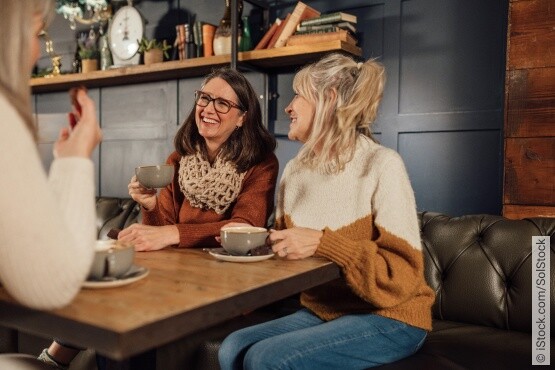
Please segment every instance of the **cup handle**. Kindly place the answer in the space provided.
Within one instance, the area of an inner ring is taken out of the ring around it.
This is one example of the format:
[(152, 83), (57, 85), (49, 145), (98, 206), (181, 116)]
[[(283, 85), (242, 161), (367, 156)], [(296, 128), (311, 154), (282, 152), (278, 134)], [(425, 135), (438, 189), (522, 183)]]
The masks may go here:
[(107, 255), (105, 260), (104, 277), (113, 277), (115, 270), (116, 263), (115, 259), (115, 255), (111, 253)]

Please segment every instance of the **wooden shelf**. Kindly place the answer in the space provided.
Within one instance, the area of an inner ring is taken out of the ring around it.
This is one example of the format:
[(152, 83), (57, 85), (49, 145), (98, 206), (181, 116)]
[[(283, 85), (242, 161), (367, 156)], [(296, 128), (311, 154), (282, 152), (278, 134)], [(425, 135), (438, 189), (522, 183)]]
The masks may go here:
[[(227, 65), (231, 62), (231, 55), (222, 55), (159, 63), (148, 66), (140, 65), (136, 66), (116, 68), (104, 71), (97, 71), (84, 74), (65, 74), (54, 77), (43, 77), (31, 79), (30, 84), (33, 93), (42, 93), (66, 90), (73, 86), (82, 84), (90, 88), (131, 84), (199, 76), (207, 74), (215, 67)], [(360, 56), (362, 51), (359, 47), (340, 41), (331, 41), (316, 44), (291, 46), (264, 50), (258, 50), (238, 53), (238, 61), (265, 71), (270, 72), (301, 65), (314, 61), (325, 54), (334, 51)]]

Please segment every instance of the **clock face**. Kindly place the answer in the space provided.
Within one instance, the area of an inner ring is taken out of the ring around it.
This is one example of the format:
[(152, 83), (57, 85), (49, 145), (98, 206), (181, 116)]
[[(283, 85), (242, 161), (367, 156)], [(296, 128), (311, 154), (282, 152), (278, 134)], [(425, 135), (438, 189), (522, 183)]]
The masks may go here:
[(113, 17), (109, 30), (110, 44), (110, 48), (113, 54), (120, 60), (127, 60), (132, 58), (137, 52), (139, 48), (139, 41), (143, 36), (143, 21), (139, 12), (133, 6), (124, 6), (117, 11)]

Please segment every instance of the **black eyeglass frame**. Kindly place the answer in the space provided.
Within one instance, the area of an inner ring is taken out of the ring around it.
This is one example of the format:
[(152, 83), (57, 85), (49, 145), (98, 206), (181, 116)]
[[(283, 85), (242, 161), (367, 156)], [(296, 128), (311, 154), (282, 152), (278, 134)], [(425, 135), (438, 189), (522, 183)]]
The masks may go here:
[[(219, 97), (213, 98), (208, 94), (204, 92), (199, 90), (195, 90), (194, 95), (195, 93), (195, 104), (201, 107), (207, 107), (212, 101), (215, 110), (219, 113), (224, 114), (228, 113), (232, 109), (230, 108), (235, 108), (240, 110), (244, 112), (246, 111), (243, 107), (231, 101), (224, 98)], [(229, 108), (226, 112), (222, 111), (216, 107), (216, 101), (219, 100), (229, 104)], [(208, 100), (206, 105), (199, 104), (200, 98), (204, 98)]]

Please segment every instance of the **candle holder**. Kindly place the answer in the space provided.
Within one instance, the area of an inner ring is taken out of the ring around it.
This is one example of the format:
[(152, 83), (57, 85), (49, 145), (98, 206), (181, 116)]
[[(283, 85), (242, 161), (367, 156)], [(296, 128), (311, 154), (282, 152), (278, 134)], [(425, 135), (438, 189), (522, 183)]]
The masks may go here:
[(57, 76), (61, 74), (61, 56), (54, 51), (53, 42), (46, 31), (43, 30), (40, 35), (44, 38), (45, 42), (45, 49), (51, 60), (52, 68), (52, 72), (44, 76), (46, 77), (53, 77)]

